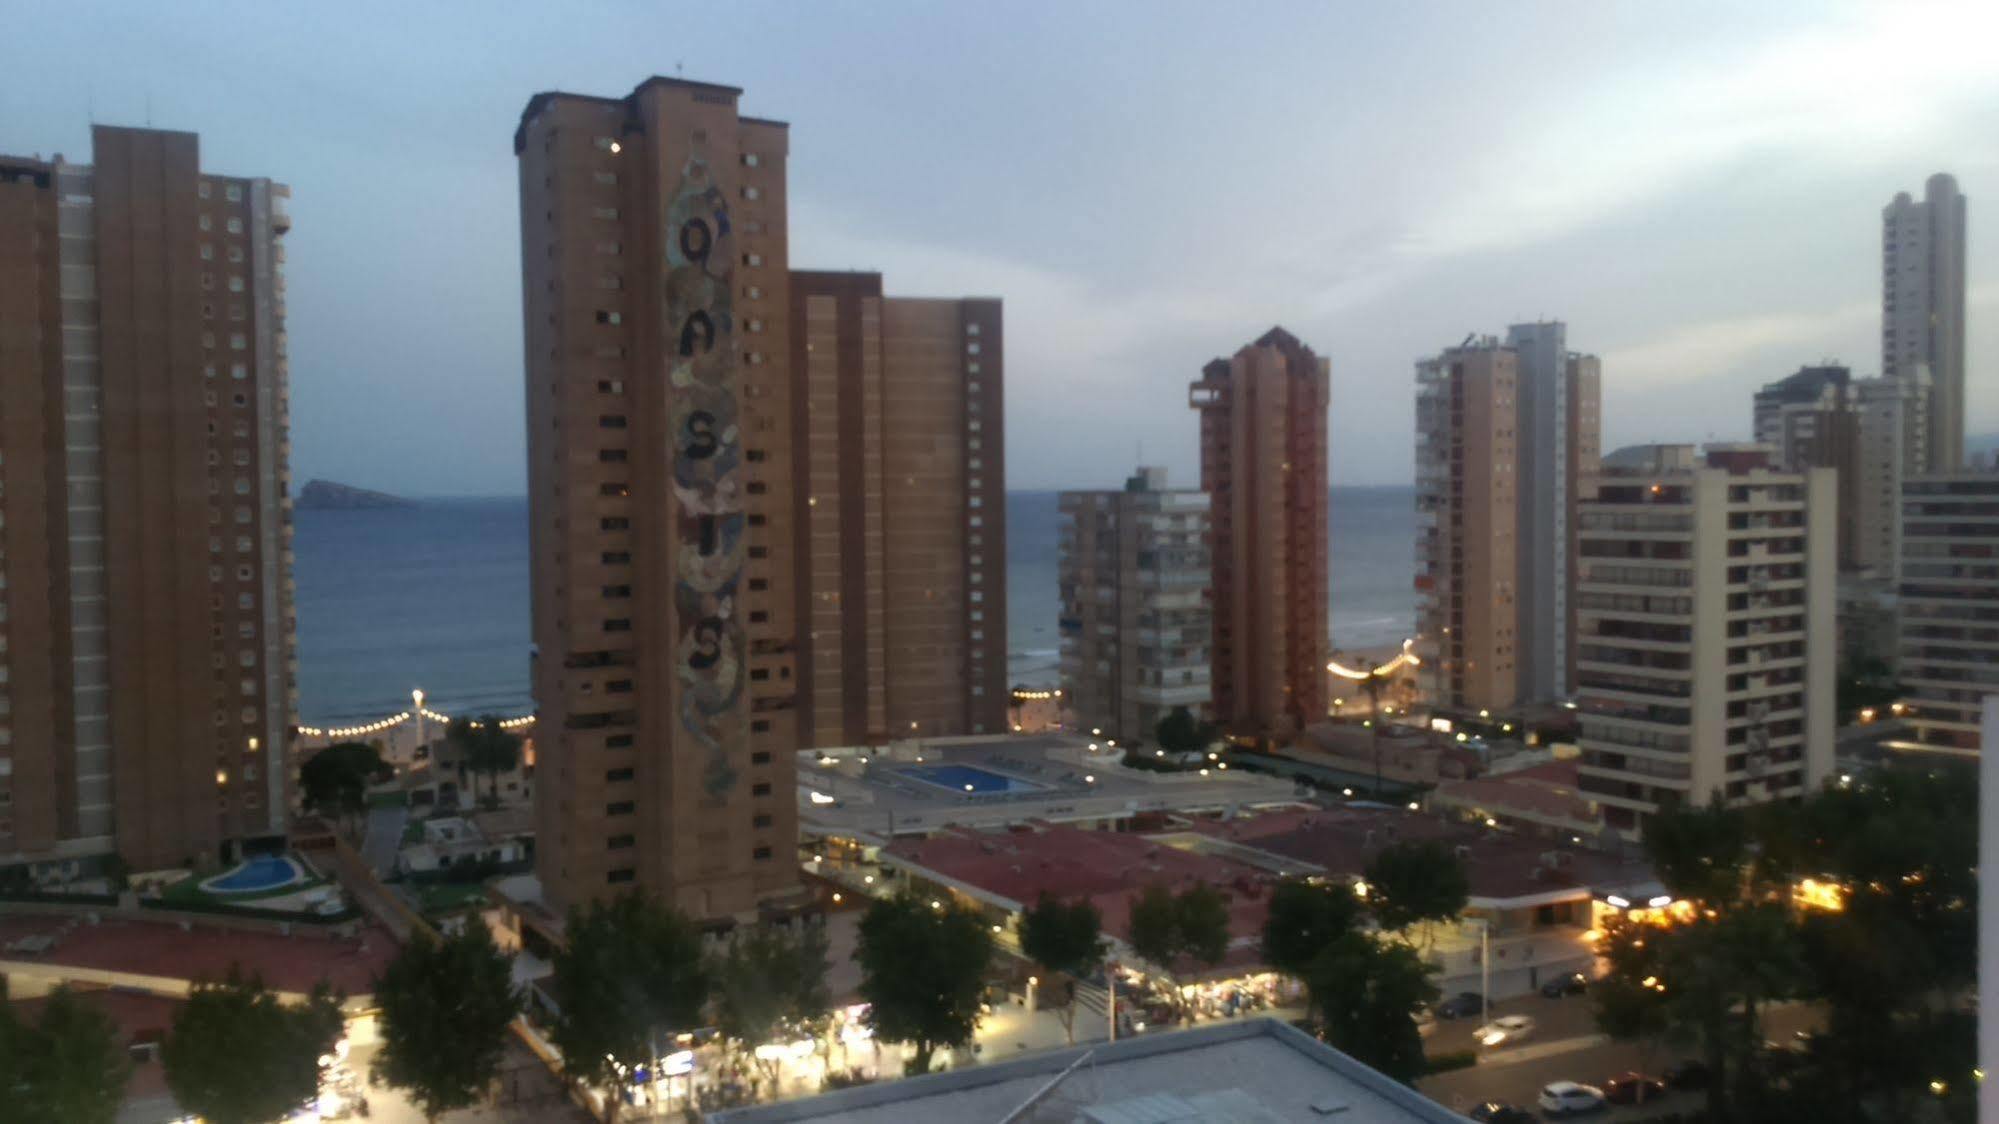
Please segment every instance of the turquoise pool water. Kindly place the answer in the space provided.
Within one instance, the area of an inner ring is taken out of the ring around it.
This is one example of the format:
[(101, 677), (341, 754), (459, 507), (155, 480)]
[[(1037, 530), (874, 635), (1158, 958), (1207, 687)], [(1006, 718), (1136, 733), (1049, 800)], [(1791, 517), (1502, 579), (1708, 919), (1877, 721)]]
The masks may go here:
[(260, 856), (248, 860), (232, 870), (203, 883), (202, 888), (213, 893), (249, 893), (278, 888), (301, 879), (300, 871), (292, 860), (279, 856)]
[(976, 767), (963, 765), (906, 766), (900, 773), (913, 779), (957, 792), (975, 795), (987, 795), (1038, 790), (1045, 786)]

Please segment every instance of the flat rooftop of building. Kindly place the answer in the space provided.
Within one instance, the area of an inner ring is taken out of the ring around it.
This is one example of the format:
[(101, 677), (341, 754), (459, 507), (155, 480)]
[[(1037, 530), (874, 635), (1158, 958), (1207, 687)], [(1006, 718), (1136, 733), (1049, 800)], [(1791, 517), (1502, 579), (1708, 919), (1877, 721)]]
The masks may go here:
[(1013, 1121), (1030, 1124), (1315, 1124), (1332, 1118), (1347, 1124), (1463, 1124), (1463, 1118), (1292, 1027), (1274, 1019), (1251, 1019), (1056, 1051), (910, 1079), (848, 1089), (808, 1099), (722, 1112), (708, 1117), (719, 1124), (788, 1124), (792, 1122), (911, 1124), (948, 1121), (983, 1124)]
[(1197, 810), (1246, 811), (1295, 803), (1295, 786), (1289, 781), (1237, 770), (1213, 769), (1206, 778), (1196, 773), (1157, 773), (1121, 767), (1122, 750), (1099, 741), (1097, 752), (1088, 750), (1094, 740), (1062, 733), (944, 740), (897, 746), (873, 756), (842, 752), (818, 760), (802, 754), (798, 777), (800, 826), (806, 834), (872, 838), (929, 834), (947, 826), (997, 827), (1026, 821), (1079, 822), (1123, 818), (1142, 813)]
[(294, 930), (293, 935), (194, 922), (185, 927), (174, 921), (105, 916), (93, 924), (82, 916), (9, 913), (0, 916), (0, 951), (26, 938), (48, 938), (43, 951), (1, 951), (0, 960), (189, 981), (221, 981), (233, 965), (256, 975), (274, 990), (305, 993), (322, 979), (350, 997), (372, 993), (376, 979), (399, 949), (390, 932), (376, 924), (353, 922), (352, 938)]

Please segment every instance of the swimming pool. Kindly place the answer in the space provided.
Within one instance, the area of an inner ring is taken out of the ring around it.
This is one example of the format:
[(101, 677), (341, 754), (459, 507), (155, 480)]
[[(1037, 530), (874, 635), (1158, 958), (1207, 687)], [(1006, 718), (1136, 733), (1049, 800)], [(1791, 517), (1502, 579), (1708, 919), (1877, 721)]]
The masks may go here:
[(966, 765), (927, 765), (906, 767), (898, 771), (904, 776), (959, 793), (980, 796), (1039, 790), (1047, 786), (985, 769)]
[(225, 874), (210, 879), (202, 883), (202, 889), (214, 893), (226, 894), (255, 892), (278, 888), (301, 879), (301, 872), (291, 859), (280, 856), (258, 856), (250, 859)]

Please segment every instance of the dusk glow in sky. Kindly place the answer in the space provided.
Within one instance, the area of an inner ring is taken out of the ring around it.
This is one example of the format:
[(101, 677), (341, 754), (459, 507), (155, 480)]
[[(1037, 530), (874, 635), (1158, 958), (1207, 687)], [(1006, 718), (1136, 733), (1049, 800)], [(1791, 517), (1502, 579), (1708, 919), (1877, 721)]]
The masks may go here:
[(1879, 372), (1880, 209), (1945, 170), (1970, 198), (1968, 429), (1999, 432), (1999, 64), (1999, 5), (1721, 4), (1039, 4), (124, 5), (11, 3), (0, 51), (0, 151), (88, 160), (90, 121), (198, 131), (206, 169), (292, 185), (287, 267), (295, 482), (317, 477), (418, 495), (524, 492), (517, 172), (510, 137), (527, 98), (543, 89), (620, 96), (655, 72), (742, 86), (744, 113), (789, 120), (792, 266), (879, 269), (895, 295), (996, 295), (1006, 300), (1009, 467), (1014, 490), (1115, 485), (1140, 455), (1192, 483), (1198, 449), (1185, 387), (1203, 364), (1281, 323), (1333, 362), (1333, 483), (1405, 483), (1412, 475), (1413, 360), (1520, 319), (1564, 318), (1572, 347), (1602, 355), (1606, 449), (1629, 442), (1745, 438), (1755, 387), (1825, 357)]

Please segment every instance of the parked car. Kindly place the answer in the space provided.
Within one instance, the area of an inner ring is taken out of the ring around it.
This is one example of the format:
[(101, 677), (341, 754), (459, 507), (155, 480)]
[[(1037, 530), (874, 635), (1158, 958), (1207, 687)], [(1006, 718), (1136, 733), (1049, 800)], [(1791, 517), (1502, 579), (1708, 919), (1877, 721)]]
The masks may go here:
[(1601, 1090), (1595, 1087), (1568, 1081), (1557, 1081), (1544, 1087), (1537, 1100), (1544, 1114), (1552, 1117), (1572, 1115), (1590, 1112), (1604, 1108), (1607, 1103)]
[(1474, 1034), (1474, 1038), (1482, 1045), (1489, 1047), (1514, 1044), (1528, 1037), (1534, 1030), (1535, 1022), (1531, 1017), (1523, 1015), (1509, 1015), (1495, 1019), (1479, 1028)]
[(1603, 1087), (1605, 1099), (1614, 1104), (1643, 1104), (1665, 1097), (1667, 1087), (1664, 1081), (1635, 1072), (1627, 1072), (1608, 1079)]
[(1473, 1107), (1468, 1114), (1471, 1119), (1482, 1124), (1536, 1124), (1536, 1118), (1526, 1110), (1500, 1102), (1488, 1101)]
[(1669, 1087), (1681, 1090), (1692, 1090), (1705, 1089), (1711, 1080), (1711, 1072), (1705, 1063), (1696, 1059), (1685, 1059), (1666, 1067), (1662, 1075)]
[(1543, 983), (1539, 989), (1542, 995), (1551, 998), (1560, 998), (1566, 996), (1583, 994), (1588, 990), (1589, 979), (1582, 972), (1572, 972)]
[(1483, 996), (1478, 993), (1466, 991), (1457, 994), (1441, 1001), (1435, 1008), (1435, 1013), (1439, 1018), (1452, 1019), (1470, 1016), (1482, 1012), (1484, 1005)]

